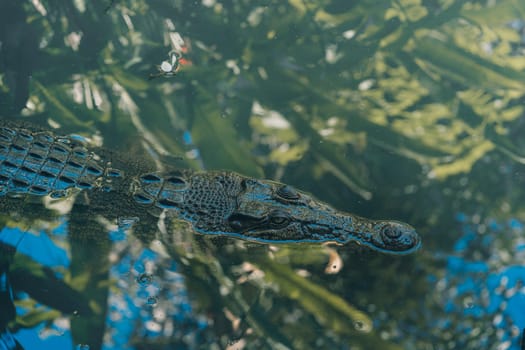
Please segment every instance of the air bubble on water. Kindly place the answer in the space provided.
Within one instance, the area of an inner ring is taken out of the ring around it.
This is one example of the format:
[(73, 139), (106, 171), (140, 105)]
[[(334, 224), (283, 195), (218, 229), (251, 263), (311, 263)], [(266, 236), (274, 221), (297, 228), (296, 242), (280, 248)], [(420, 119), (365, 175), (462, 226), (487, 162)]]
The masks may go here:
[(151, 284), (153, 279), (153, 276), (149, 274), (145, 273), (143, 273), (137, 277), (137, 282), (142, 286), (147, 286)]
[(153, 296), (151, 296), (147, 298), (147, 305), (151, 306), (155, 306), (156, 305), (158, 301), (157, 302), (157, 297)]
[(78, 344), (75, 348), (75, 350), (89, 350), (90, 348), (90, 346), (86, 344)]
[(362, 332), (369, 332), (371, 329), (371, 325), (370, 325), (365, 322), (360, 320), (356, 320), (355, 322), (354, 320), (354, 328), (359, 331)]

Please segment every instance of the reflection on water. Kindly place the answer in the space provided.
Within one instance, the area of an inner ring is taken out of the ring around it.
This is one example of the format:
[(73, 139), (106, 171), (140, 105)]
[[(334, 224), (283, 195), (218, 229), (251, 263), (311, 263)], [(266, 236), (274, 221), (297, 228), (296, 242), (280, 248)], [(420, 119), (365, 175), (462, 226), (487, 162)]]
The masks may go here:
[(523, 312), (525, 308), (525, 291), (522, 284), (525, 279), (525, 268), (523, 264), (525, 243), (523, 223), (515, 218), (502, 223), (490, 218), (483, 222), (479, 222), (479, 218), (469, 218), (460, 213), (457, 218), (462, 224), (462, 231), (459, 239), (454, 244), (454, 254), (446, 257), (446, 272), (444, 276), (435, 279), (440, 304), (449, 316), (442, 319), (433, 320), (439, 328), (460, 335), (454, 338), (455, 347), (466, 349), (477, 349), (489, 347), (493, 344), (498, 344), (499, 348), (520, 349), (521, 332), (525, 327), (525, 320)]
[[(412, 224), (422, 236), (422, 249), (406, 256), (384, 256), (359, 246), (289, 245), (277, 246), (198, 236), (186, 224), (174, 221), (136, 222), (135, 213), (114, 223), (105, 215), (89, 215), (90, 197), (80, 195), (57, 211), (48, 197), (46, 207), (26, 198), (0, 202), (0, 347), (16, 348), (16, 340), (26, 349), (107, 349), (240, 348), (433, 349), (517, 349), (525, 323), (523, 277), (523, 190), (525, 186), (524, 87), (525, 1), (416, 1), (272, 0), (263, 4), (239, 0), (168, 1), (122, 0), (70, 1), (0, 1), (0, 117), (29, 121), (125, 155), (130, 164), (163, 171), (167, 168), (226, 169), (257, 178), (269, 178), (303, 189), (339, 209), (372, 218), (394, 218)], [(0, 152), (4, 156), (12, 150), (3, 147)]]
[[(98, 282), (110, 285), (107, 300), (109, 307), (106, 317), (106, 329), (103, 348), (108, 349), (126, 349), (131, 339), (138, 337), (144, 341), (153, 343), (166, 341), (174, 347), (193, 348), (197, 343), (199, 331), (207, 327), (207, 319), (201, 316), (194, 315), (188, 297), (184, 277), (173, 260), (144, 247), (121, 231), (113, 231), (108, 234), (115, 239), (109, 258), (113, 263), (109, 272), (109, 280)], [(68, 270), (71, 264), (67, 238), (67, 223), (63, 222), (51, 231), (45, 230), (36, 233), (22, 231), (15, 228), (4, 228), (0, 233), (0, 242), (17, 248), (10, 271), (10, 279), (16, 294), (17, 314), (24, 330), (17, 332), (17, 337), (24, 348), (72, 348), (72, 342), (70, 329), (72, 320), (91, 317), (98, 312), (96, 305), (84, 303), (76, 298), (85, 298), (75, 291), (82, 290), (83, 279), (89, 276), (72, 278)], [(56, 313), (53, 309), (56, 304), (61, 304), (59, 310), (65, 314)], [(80, 348), (92, 348), (85, 344), (79, 344)]]

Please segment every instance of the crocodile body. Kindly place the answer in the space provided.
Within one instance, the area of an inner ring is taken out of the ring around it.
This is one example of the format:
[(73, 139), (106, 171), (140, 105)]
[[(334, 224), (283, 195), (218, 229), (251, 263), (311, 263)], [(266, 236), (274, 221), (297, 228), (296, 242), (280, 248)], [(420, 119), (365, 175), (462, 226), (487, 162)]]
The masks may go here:
[[(340, 212), (302, 192), (296, 190), (290, 186), (271, 181), (249, 178), (236, 173), (223, 171), (197, 172), (182, 170), (159, 172), (148, 171), (144, 173), (136, 164), (120, 160), (110, 159), (86, 148), (82, 141), (70, 136), (58, 136), (46, 131), (38, 131), (4, 122), (0, 128), (0, 196), (44, 196), (61, 197), (80, 192), (87, 192), (94, 195), (102, 193), (113, 195), (113, 201), (125, 201), (127, 206), (115, 205), (119, 208), (133, 208), (134, 212), (163, 212), (173, 217), (190, 222), (195, 231), (204, 234), (230, 236), (254, 241), (274, 243), (285, 242), (333, 242), (341, 244), (355, 242), (381, 252), (403, 254), (415, 251), (420, 245), (420, 237), (410, 225), (395, 221), (371, 220), (354, 215)], [(118, 216), (126, 216), (127, 212), (117, 212)]]

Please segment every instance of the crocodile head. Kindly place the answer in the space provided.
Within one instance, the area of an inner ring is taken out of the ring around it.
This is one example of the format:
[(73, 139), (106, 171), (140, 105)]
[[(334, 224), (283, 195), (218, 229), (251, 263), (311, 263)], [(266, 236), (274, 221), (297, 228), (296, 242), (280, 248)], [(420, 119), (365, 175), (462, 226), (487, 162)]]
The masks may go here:
[[(213, 175), (196, 175), (190, 180), (191, 184), (187, 190), (181, 215), (192, 223), (196, 231), (205, 234), (220, 234), (255, 241), (271, 243), (294, 242), (331, 242), (342, 244), (353, 242), (364, 245), (377, 251), (398, 254), (405, 254), (417, 250), (420, 245), (420, 239), (414, 228), (404, 223), (393, 221), (370, 220), (355, 215), (340, 212), (306, 194), (286, 185), (270, 181), (247, 178), (234, 173), (217, 173)], [(203, 202), (212, 200), (213, 206), (201, 205), (199, 210), (191, 209), (187, 203)], [(202, 190), (202, 184), (205, 184), (206, 190)]]

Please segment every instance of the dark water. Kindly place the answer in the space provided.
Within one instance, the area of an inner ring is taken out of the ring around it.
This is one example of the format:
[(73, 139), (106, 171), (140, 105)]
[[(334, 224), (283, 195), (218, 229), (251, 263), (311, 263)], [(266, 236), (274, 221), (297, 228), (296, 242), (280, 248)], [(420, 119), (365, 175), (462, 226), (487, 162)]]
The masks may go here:
[(277, 180), (306, 191), (341, 210), (372, 218), (395, 219), (412, 224), (422, 236), (423, 247), (412, 255), (400, 256), (376, 253), (357, 246), (289, 245), (272, 246), (225, 238), (209, 238), (197, 235), (184, 223), (173, 223), (174, 243), (169, 247), (156, 240), (146, 247), (140, 237), (161, 233), (162, 227), (139, 225), (130, 229), (130, 218), (122, 217), (119, 225), (102, 216), (80, 214), (68, 200), (19, 200), (16, 207), (2, 205), (0, 240), (0, 329), (4, 347), (15, 340), (26, 349), (310, 349), (519, 349), (525, 323), (524, 212), (524, 82), (525, 6), (519, 1), (316, 1), (176, 1), (103, 0), (91, 1), (0, 1), (0, 116), (34, 123), (64, 135), (74, 135), (127, 156), (127, 161), (204, 170), (225, 169), (256, 177)]

